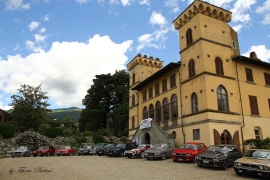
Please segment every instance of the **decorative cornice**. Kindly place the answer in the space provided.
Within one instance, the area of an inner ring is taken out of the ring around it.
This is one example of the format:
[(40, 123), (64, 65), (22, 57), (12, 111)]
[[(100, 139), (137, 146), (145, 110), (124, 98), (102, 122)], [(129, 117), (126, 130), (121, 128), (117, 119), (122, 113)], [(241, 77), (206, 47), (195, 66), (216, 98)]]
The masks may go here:
[(159, 58), (153, 59), (153, 57), (151, 56), (147, 57), (147, 55), (141, 56), (143, 55), (139, 54), (133, 58), (127, 65), (127, 69), (130, 71), (131, 70), (138, 65), (150, 66), (152, 67), (161, 68), (163, 67), (163, 63), (164, 63), (162, 60), (161, 62)]

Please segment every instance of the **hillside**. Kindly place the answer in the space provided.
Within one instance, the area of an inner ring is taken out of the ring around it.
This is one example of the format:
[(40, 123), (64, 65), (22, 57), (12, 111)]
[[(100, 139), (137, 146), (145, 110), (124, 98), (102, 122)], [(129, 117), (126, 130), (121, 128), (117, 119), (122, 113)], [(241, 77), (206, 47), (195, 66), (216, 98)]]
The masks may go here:
[(52, 109), (52, 112), (46, 114), (48, 115), (45, 115), (51, 119), (63, 120), (64, 118), (69, 117), (70, 117), (70, 120), (71, 118), (73, 122), (78, 122), (79, 117), (80, 119), (80, 114), (82, 110), (82, 109), (75, 107), (72, 107), (68, 108), (64, 108), (56, 109)]

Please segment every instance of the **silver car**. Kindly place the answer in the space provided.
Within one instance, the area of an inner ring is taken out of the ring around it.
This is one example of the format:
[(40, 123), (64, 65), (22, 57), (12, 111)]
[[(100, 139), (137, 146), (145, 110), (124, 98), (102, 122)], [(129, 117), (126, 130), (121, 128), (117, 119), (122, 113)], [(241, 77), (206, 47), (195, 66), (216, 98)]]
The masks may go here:
[(172, 157), (172, 151), (176, 150), (178, 148), (176, 148), (170, 143), (158, 143), (154, 145), (152, 149), (148, 150), (145, 151), (145, 157), (147, 160), (154, 159), (160, 159), (164, 160), (168, 157)]
[(30, 157), (31, 153), (31, 152), (28, 148), (27, 146), (19, 146), (17, 149), (11, 152), (12, 158), (16, 157), (15, 156), (19, 157), (21, 156), (28, 157), (26, 156)]

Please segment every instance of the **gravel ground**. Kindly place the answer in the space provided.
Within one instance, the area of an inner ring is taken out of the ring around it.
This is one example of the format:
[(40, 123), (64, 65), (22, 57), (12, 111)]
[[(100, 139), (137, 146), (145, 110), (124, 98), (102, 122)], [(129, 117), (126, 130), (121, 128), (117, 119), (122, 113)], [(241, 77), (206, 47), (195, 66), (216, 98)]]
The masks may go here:
[(211, 168), (201, 168), (196, 166), (198, 165), (191, 163), (174, 163), (171, 158), (164, 160), (149, 160), (137, 158), (129, 159), (125, 157), (90, 156), (61, 156), (59, 157), (55, 156), (53, 157), (24, 157), (6, 158), (0, 159), (0, 180), (29, 180), (36, 179), (40, 180), (47, 179), (56, 180), (60, 179), (71, 180), (90, 180), (94, 179), (111, 180), (136, 180), (140, 179), (171, 180), (178, 179), (185, 180), (193, 179), (207, 180), (216, 179), (221, 180), (244, 179), (250, 179), (254, 180), (260, 178), (254, 177), (253, 178), (242, 176), (237, 176), (234, 172), (233, 168), (229, 168), (227, 171)]

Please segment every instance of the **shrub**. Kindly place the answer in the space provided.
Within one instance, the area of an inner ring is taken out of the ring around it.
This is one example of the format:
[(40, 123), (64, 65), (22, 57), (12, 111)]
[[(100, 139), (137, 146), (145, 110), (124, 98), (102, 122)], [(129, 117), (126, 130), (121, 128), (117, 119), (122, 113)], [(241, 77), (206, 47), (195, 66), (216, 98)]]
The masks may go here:
[(246, 145), (248, 145), (251, 147), (249, 148), (256, 149), (269, 149), (270, 147), (270, 139), (268, 136), (267, 138), (262, 140), (263, 139), (249, 139), (244, 141), (245, 146)]
[(97, 134), (104, 136), (112, 135), (115, 134), (111, 131), (103, 128), (101, 130), (100, 128), (97, 132)]
[(106, 142), (103, 136), (98, 134), (94, 134), (96, 135), (93, 135), (93, 140), (95, 144), (100, 143), (105, 143)]
[(16, 131), (16, 130), (15, 126), (9, 123), (4, 123), (0, 125), (0, 135), (4, 138), (9, 138), (13, 137)]
[(93, 133), (90, 131), (85, 131), (81, 134), (85, 137), (86, 136), (91, 137), (89, 136), (93, 137)]
[(45, 130), (45, 135), (51, 138), (54, 138), (58, 136), (63, 136), (63, 129), (62, 128), (54, 127), (50, 127)]

